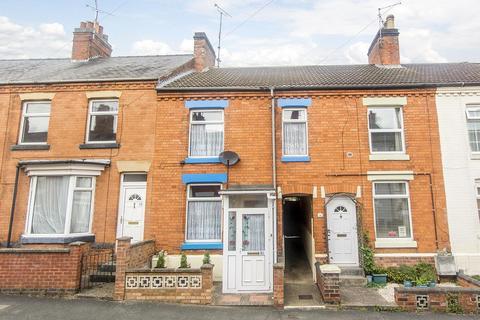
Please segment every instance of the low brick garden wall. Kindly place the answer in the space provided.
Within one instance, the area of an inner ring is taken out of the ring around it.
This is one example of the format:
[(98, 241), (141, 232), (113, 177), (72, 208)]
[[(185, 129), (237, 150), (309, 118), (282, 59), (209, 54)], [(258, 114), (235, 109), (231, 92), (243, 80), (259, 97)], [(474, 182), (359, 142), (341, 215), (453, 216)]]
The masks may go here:
[(204, 304), (211, 304), (213, 297), (213, 265), (204, 265), (199, 269), (169, 269), (165, 268), (148, 270), (142, 269), (137, 270), (133, 269), (126, 272), (125, 287), (125, 300), (154, 300), (173, 303)]
[(317, 285), (319, 289), (321, 295), (325, 303), (334, 304), (339, 304), (341, 299), (340, 296), (340, 270), (338, 266), (327, 264), (321, 265), (318, 262), (314, 265), (316, 266), (317, 280)]
[(80, 286), (81, 264), (83, 253), (89, 250), (90, 246), (82, 242), (76, 242), (64, 247), (52, 247), (4, 248), (0, 249), (0, 292), (7, 293), (42, 294), (57, 295), (68, 294), (77, 292)]
[(463, 287), (446, 287), (424, 288), (415, 287), (411, 288), (399, 287), (395, 289), (395, 301), (400, 308), (410, 311), (417, 311), (426, 310), (443, 312), (462, 313), (480, 313), (480, 282), (462, 274), (457, 275), (457, 283)]

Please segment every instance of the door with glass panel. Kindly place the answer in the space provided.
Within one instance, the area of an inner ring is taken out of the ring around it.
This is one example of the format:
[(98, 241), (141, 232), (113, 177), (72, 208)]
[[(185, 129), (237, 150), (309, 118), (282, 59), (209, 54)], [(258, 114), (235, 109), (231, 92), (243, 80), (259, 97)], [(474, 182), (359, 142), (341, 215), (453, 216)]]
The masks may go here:
[[(272, 261), (272, 244), (273, 240), (271, 218), (268, 212), (266, 195), (231, 195), (229, 201), (229, 208), (226, 210), (224, 246), (224, 281), (223, 286), (224, 292), (246, 292), (271, 291)], [(246, 208), (249, 204), (253, 208)]]
[(119, 219), (119, 226), (118, 230), (119, 236), (127, 236), (132, 237), (132, 242), (138, 242), (144, 240), (144, 221), (146, 198), (146, 174), (125, 174), (123, 177), (121, 192)]

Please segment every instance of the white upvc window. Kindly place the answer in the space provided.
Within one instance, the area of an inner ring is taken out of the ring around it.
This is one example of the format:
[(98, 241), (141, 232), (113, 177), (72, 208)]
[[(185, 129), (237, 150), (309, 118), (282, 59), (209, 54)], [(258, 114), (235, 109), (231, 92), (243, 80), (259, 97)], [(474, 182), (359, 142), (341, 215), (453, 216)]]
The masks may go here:
[(217, 184), (191, 184), (187, 186), (186, 227), (185, 238), (186, 242), (204, 242), (221, 241), (222, 219), (222, 206), (221, 197), (219, 193), (221, 189), (221, 185)]
[(375, 223), (376, 240), (391, 240), (395, 239), (406, 240), (412, 239), (412, 229), (410, 205), (409, 192), (409, 187), (407, 182), (399, 181), (384, 181), (373, 183), (373, 195)]
[(87, 143), (115, 143), (116, 139), (118, 119), (118, 115), (119, 105), (118, 100), (91, 100), (89, 103), (89, 109), (87, 125), (86, 140)]
[(466, 110), (467, 124), (468, 133), (469, 141), (470, 148), (472, 153), (480, 153), (480, 106), (474, 105), (476, 106), (468, 106)]
[(21, 121), (19, 139), (18, 144), (47, 144), (49, 122), (51, 105), (50, 101), (28, 101), (23, 103), (22, 117)]
[(199, 157), (203, 158), (208, 157), (218, 157), (220, 153), (224, 150), (224, 110), (201, 110), (195, 109), (190, 111), (190, 124), (189, 147), (189, 157)]
[(477, 182), (475, 186), (476, 192), (477, 211), (479, 219), (480, 222), (480, 182)]
[(380, 106), (382, 107), (372, 107), (368, 108), (368, 121), (369, 135), (370, 151), (372, 154), (377, 153), (405, 153), (405, 145), (403, 121), (402, 108), (398, 107)]
[(95, 177), (91, 176), (59, 175), (31, 176), (31, 182), (27, 224), (26, 229), (26, 234), (30, 236), (57, 236), (80, 235), (91, 234), (91, 228), (93, 212), (93, 205), (95, 189)]
[(282, 112), (282, 134), (283, 156), (308, 156), (308, 131), (307, 112), (306, 108), (285, 108)]

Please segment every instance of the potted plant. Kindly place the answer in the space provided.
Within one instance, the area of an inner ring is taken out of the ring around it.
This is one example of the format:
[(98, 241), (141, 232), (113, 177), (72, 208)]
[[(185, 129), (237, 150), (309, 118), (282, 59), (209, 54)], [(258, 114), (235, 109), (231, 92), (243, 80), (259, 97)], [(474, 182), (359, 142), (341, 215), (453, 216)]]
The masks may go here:
[(179, 268), (183, 269), (190, 268), (190, 264), (188, 263), (186, 254), (183, 252), (182, 252), (180, 261), (180, 265)]
[(203, 257), (203, 260), (202, 261), (204, 265), (207, 264), (211, 264), (211, 262), (210, 253), (206, 252)]
[(152, 257), (152, 268), (165, 268), (166, 266), (166, 264), (167, 252), (163, 250), (156, 255)]
[(416, 286), (422, 288), (427, 288), (429, 285), (431, 281), (431, 279), (427, 276), (429, 275), (420, 275), (420, 276), (416, 278)]
[(376, 268), (374, 271), (374, 273), (372, 275), (373, 279), (372, 279), (374, 283), (379, 284), (386, 284), (387, 282), (387, 275), (384, 270), (380, 268)]

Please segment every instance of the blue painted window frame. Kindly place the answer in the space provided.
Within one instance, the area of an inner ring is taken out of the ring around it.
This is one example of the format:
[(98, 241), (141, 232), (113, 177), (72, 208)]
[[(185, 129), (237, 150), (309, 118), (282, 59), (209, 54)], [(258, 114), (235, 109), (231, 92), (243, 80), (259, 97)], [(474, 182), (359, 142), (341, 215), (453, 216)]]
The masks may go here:
[(309, 162), (311, 161), (310, 156), (306, 155), (308, 156), (282, 156), (281, 161), (284, 162)]
[(223, 243), (221, 242), (185, 242), (181, 245), (180, 249), (183, 250), (222, 250), (223, 248)]
[(279, 98), (277, 101), (277, 105), (282, 108), (288, 108), (303, 107), (307, 107), (311, 106), (312, 102), (312, 98)]
[(185, 184), (208, 183), (226, 183), (227, 181), (227, 174), (225, 173), (208, 173), (206, 174), (182, 174), (182, 183)]

